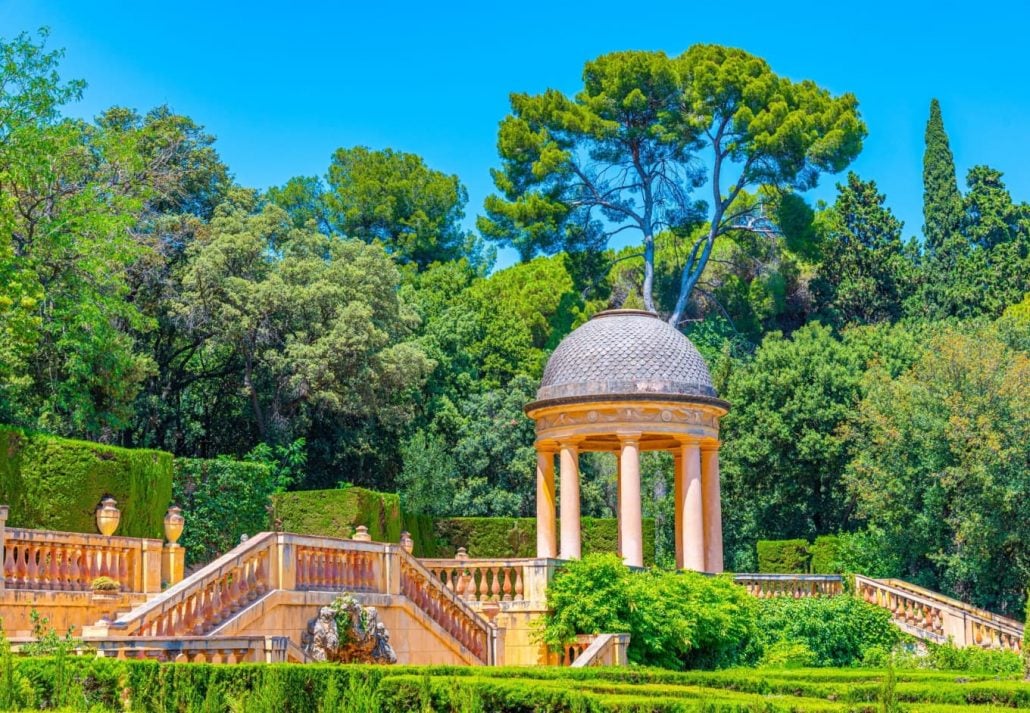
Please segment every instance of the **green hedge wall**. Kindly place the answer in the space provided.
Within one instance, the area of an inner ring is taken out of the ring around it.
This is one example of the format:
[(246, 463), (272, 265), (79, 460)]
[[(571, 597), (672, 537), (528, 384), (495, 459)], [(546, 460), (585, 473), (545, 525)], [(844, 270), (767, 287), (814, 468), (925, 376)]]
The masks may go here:
[(404, 529), (398, 494), (382, 493), (358, 487), (348, 487), (343, 489), (289, 492), (272, 496), (276, 516), (282, 520), (285, 531), (302, 534), (350, 538), (358, 525), (366, 526), (373, 540), (383, 542), (399, 542), (400, 532)]
[[(536, 537), (535, 518), (441, 518), (435, 522), (435, 531), (440, 557), (452, 557), (459, 547), (465, 547), (471, 557), (489, 558), (496, 557), (536, 557)], [(603, 552), (617, 552), (618, 539), (617, 520), (608, 518), (603, 519), (584, 517), (582, 521), (582, 551), (584, 555)], [(655, 552), (654, 521), (649, 519), (643, 521), (644, 559), (647, 565), (653, 564)]]
[(807, 573), (809, 569), (808, 541), (801, 539), (792, 539), (790, 540), (762, 540), (757, 542), (758, 573)]
[(840, 539), (833, 535), (817, 536), (813, 543), (807, 547), (810, 558), (810, 572), (814, 574), (838, 574), (840, 569), (838, 565), (838, 556), (840, 548)]
[(267, 507), (275, 485), (274, 475), (268, 466), (260, 463), (242, 462), (223, 457), (215, 459), (200, 459), (178, 458), (174, 462), (173, 500), (183, 509), (187, 521), (179, 543), (186, 548), (186, 560), (189, 565), (210, 561), (236, 546), (243, 534), (251, 535), (271, 529)]
[(108, 494), (118, 501), (121, 517), (117, 535), (136, 537), (162, 537), (164, 516), (171, 500), (173, 467), (171, 454), (154, 450), (121, 448), (89, 442), (65, 439), (48, 435), (27, 433), (18, 429), (0, 426), (0, 502), (10, 506), (9, 526), (86, 533), (96, 533), (95, 511), (101, 499)]
[[(414, 539), (416, 557), (452, 557), (459, 547), (465, 547), (472, 557), (536, 557), (535, 518), (438, 518), (401, 512), (398, 495), (377, 492), (358, 487), (349, 487), (345, 489), (290, 492), (273, 496), (276, 517), (281, 518), (285, 531), (303, 534), (350, 538), (358, 525), (367, 526), (374, 541), (399, 542), (400, 531), (407, 530)], [(582, 518), (583, 553), (616, 552), (618, 537), (616, 519)], [(647, 564), (654, 563), (654, 524), (652, 520), (644, 520), (644, 557)]]

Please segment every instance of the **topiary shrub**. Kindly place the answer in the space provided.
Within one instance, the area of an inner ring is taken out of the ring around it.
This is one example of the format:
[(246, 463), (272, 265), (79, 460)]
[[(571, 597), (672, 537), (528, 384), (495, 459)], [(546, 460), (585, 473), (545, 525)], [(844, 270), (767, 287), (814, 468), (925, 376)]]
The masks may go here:
[(807, 541), (802, 539), (792, 539), (788, 540), (761, 540), (756, 543), (759, 573), (808, 573), (810, 559)]
[[(377, 492), (358, 487), (347, 487), (332, 490), (300, 491), (277, 494), (272, 499), (276, 517), (282, 520), (284, 530), (300, 534), (350, 538), (359, 524), (367, 527), (372, 540), (382, 542), (398, 542), (404, 525), (400, 508), (399, 497), (395, 494)], [(416, 547), (415, 554), (421, 556), (420, 541), (425, 539), (412, 533)]]
[(208, 562), (236, 546), (244, 533), (250, 535), (271, 529), (268, 507), (275, 484), (274, 474), (266, 464), (238, 461), (223, 457), (214, 459), (176, 459), (174, 466), (173, 499), (183, 510), (186, 521), (180, 543), (186, 550), (186, 561), (189, 565)]
[(807, 550), (810, 557), (810, 571), (814, 574), (839, 574), (841, 569), (839, 563), (840, 539), (835, 535), (824, 535), (816, 537)]
[(70, 440), (42, 434), (31, 434), (15, 428), (0, 427), (0, 502), (10, 505), (9, 526), (86, 533), (96, 533), (95, 511), (102, 497), (109, 495), (117, 500), (121, 518), (116, 535), (135, 537), (162, 537), (163, 518), (172, 497), (172, 454), (154, 450), (121, 448), (83, 441)]

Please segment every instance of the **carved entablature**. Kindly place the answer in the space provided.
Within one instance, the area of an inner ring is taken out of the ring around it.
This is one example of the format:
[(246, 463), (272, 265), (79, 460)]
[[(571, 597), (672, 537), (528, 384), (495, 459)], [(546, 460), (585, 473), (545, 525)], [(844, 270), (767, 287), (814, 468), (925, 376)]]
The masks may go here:
[(643, 448), (664, 448), (677, 441), (693, 441), (718, 442), (719, 418), (725, 411), (706, 404), (685, 404), (681, 402), (621, 402), (566, 404), (547, 407), (529, 413), (535, 419), (538, 445), (545, 446), (572, 441), (583, 443), (584, 450), (604, 450), (617, 447), (619, 436), (639, 436)]

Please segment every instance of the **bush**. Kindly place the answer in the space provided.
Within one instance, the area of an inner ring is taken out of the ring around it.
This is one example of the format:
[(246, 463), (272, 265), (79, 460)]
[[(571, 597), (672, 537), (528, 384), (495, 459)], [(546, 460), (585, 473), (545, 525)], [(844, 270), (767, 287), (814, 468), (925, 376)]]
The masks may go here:
[(117, 500), (122, 515), (116, 535), (135, 537), (162, 537), (163, 519), (172, 495), (172, 454), (154, 450), (121, 448), (89, 442), (70, 440), (42, 434), (30, 434), (18, 429), (0, 426), (0, 502), (11, 505), (8, 526), (86, 533), (96, 533), (95, 510), (103, 497), (109, 495)]
[(762, 639), (766, 649), (781, 641), (804, 644), (815, 654), (814, 666), (852, 666), (862, 662), (868, 650), (873, 647), (890, 650), (901, 640), (902, 633), (892, 622), (890, 612), (848, 595), (830, 597), (813, 597), (796, 599), (783, 596), (759, 601), (758, 625), (762, 632)]
[(801, 539), (792, 539), (790, 540), (759, 540), (756, 545), (758, 560), (758, 572), (763, 573), (807, 573), (809, 568), (808, 541)]
[(186, 520), (180, 544), (186, 548), (186, 564), (206, 563), (235, 547), (244, 533), (250, 535), (270, 529), (268, 507), (275, 484), (274, 474), (268, 466), (260, 463), (236, 461), (225, 457), (214, 459), (176, 459), (174, 467), (173, 498), (183, 509)]
[(635, 663), (674, 669), (689, 667), (710, 668), (735, 664), (754, 657), (756, 633), (756, 600), (726, 577), (708, 577), (699, 573), (662, 571), (632, 572), (613, 554), (594, 554), (564, 565), (548, 586), (547, 601), (550, 612), (544, 619), (542, 639), (550, 647), (557, 648), (572, 641), (577, 634), (630, 633), (629, 659)]
[(810, 558), (810, 572), (814, 574), (838, 574), (842, 572), (839, 561), (840, 538), (834, 535), (825, 535), (816, 537), (813, 543), (807, 547)]

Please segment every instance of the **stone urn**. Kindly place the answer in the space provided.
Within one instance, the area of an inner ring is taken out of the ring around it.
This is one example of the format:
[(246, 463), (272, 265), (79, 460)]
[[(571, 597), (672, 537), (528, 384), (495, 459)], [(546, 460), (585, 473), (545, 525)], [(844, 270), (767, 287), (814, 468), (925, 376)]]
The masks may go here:
[(407, 531), (403, 531), (400, 536), (400, 543), (404, 550), (410, 554), (413, 554), (414, 545), (414, 541), (409, 532)]
[(120, 510), (116, 507), (117, 501), (111, 497), (105, 497), (96, 511), (96, 521), (99, 532), (106, 536), (112, 536), (117, 529), (120, 521)]
[(167, 542), (171, 545), (175, 545), (183, 532), (185, 519), (179, 506), (172, 505), (168, 510), (164, 518), (164, 532)]
[(366, 526), (362, 525), (358, 525), (355, 532), (351, 540), (360, 541), (371, 541), (371, 537)]

